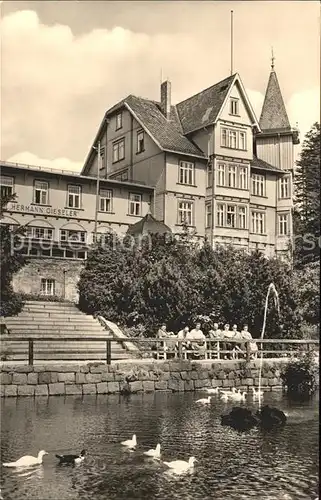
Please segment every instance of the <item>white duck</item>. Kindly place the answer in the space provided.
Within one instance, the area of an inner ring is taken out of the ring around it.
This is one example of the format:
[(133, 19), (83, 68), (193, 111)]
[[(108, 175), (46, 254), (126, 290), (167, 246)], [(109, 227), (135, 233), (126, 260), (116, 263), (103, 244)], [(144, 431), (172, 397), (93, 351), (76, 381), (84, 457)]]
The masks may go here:
[(228, 402), (229, 396), (229, 395), (225, 393), (221, 393), (220, 396), (221, 400), (224, 402)]
[(215, 388), (209, 388), (207, 389), (207, 393), (212, 394), (218, 394), (219, 392), (219, 388), (217, 387)]
[(8, 467), (26, 467), (31, 466), (38, 465), (42, 464), (44, 455), (49, 454), (45, 451), (43, 450), (39, 451), (39, 452), (37, 457), (29, 456), (29, 455), (21, 457), (21, 458), (14, 462), (4, 463), (3, 462), (3, 466)]
[(263, 397), (264, 391), (258, 389), (256, 390), (253, 386), (252, 388), (252, 395), (254, 399)]
[(132, 437), (132, 439), (121, 442), (121, 445), (125, 446), (129, 449), (132, 449), (136, 447), (137, 443), (136, 435), (134, 434)]
[(145, 454), (145, 455), (159, 460), (160, 458), (160, 444), (157, 444), (156, 448), (155, 449), (151, 449), (143, 453)]
[(235, 387), (234, 387), (230, 390), (220, 390), (220, 393), (228, 396), (232, 394), (235, 394), (237, 392)]
[(196, 403), (199, 404), (210, 404), (211, 400), (211, 396), (207, 397), (209, 398), (202, 398), (198, 400), (196, 400)]
[(169, 462), (163, 462), (164, 464), (174, 471), (178, 473), (184, 472), (194, 467), (194, 463), (197, 461), (195, 457), (190, 457), (188, 461), (178, 460), (173, 461)]
[(240, 391), (232, 395), (230, 395), (230, 399), (231, 399), (235, 401), (245, 401), (247, 394), (246, 392), (241, 393)]

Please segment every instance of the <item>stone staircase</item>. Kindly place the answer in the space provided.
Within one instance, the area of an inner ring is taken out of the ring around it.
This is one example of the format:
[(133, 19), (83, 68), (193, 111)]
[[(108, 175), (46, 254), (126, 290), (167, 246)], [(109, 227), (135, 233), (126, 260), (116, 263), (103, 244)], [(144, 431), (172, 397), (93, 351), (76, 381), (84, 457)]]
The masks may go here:
[[(35, 362), (48, 361), (97, 361), (106, 360), (106, 343), (82, 340), (76, 341), (64, 341), (64, 337), (73, 337), (80, 339), (84, 336), (102, 337), (113, 336), (112, 332), (106, 330), (97, 319), (80, 311), (74, 304), (65, 302), (31, 301), (26, 301), (22, 311), (16, 316), (3, 319), (8, 334), (13, 338), (15, 336), (36, 337), (40, 338), (53, 337), (61, 338), (61, 341), (34, 341), (34, 356)], [(9, 342), (1, 341), (1, 353), (6, 353), (6, 361), (28, 361), (28, 342)], [(127, 359), (131, 356), (121, 343), (111, 342), (111, 360)]]

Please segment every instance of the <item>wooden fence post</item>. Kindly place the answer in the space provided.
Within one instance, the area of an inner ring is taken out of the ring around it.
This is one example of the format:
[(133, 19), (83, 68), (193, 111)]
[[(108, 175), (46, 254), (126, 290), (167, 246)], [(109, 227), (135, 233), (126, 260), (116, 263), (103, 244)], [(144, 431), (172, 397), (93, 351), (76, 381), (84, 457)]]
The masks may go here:
[(111, 363), (111, 340), (107, 340), (106, 343), (106, 361), (107, 365), (110, 365)]
[(34, 345), (33, 340), (29, 340), (28, 344), (28, 363), (29, 365), (33, 365), (34, 359)]
[(250, 341), (247, 341), (246, 344), (246, 362), (250, 362), (250, 356), (251, 352), (250, 345)]
[(181, 360), (183, 358), (182, 353), (182, 342), (180, 341), (178, 341), (178, 358)]

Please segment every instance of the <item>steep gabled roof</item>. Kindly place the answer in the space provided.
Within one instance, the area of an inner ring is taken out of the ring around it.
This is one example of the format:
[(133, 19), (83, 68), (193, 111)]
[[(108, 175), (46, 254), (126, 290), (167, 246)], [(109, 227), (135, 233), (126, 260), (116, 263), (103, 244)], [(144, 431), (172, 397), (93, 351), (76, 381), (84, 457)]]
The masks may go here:
[(259, 122), (262, 132), (276, 130), (286, 131), (287, 130), (291, 131), (291, 129), (284, 102), (278, 81), (276, 73), (272, 67), (266, 91), (263, 105), (261, 115)]
[(161, 110), (159, 103), (131, 95), (125, 99), (125, 104), (133, 113), (137, 120), (141, 125), (147, 131), (158, 146), (164, 151), (181, 153), (206, 159), (206, 155), (190, 140), (183, 135), (176, 111), (174, 106), (171, 106), (171, 111), (170, 120), (166, 119)]
[(212, 86), (185, 100), (177, 104), (176, 106), (178, 114), (184, 133), (187, 134), (204, 127), (210, 124), (214, 123), (234, 80), (236, 75), (232, 75)]
[(144, 235), (149, 233), (154, 234), (164, 234), (172, 232), (170, 228), (162, 222), (155, 219), (149, 211), (141, 220), (134, 224), (128, 227), (127, 234), (132, 235)]

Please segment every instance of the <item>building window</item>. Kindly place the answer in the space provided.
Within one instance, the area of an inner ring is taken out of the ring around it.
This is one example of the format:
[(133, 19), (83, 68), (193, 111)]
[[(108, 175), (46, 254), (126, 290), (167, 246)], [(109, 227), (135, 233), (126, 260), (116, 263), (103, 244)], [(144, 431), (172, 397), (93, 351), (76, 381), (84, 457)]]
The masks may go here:
[(212, 227), (212, 205), (209, 203), (205, 205), (206, 215), (206, 228), (208, 228)]
[(265, 177), (264, 175), (256, 174), (252, 174), (252, 195), (259, 196), (265, 196)]
[(239, 181), (239, 185), (237, 186), (241, 189), (247, 189), (248, 187), (248, 174), (247, 167), (245, 167), (239, 166), (238, 173), (239, 171), (239, 177), (238, 175)]
[(244, 132), (239, 132), (239, 142), (238, 149), (246, 151), (246, 133)]
[(194, 185), (194, 164), (190, 162), (186, 162), (182, 161), (179, 166), (179, 183), (183, 184)]
[(51, 296), (55, 295), (55, 280), (51, 279), (41, 279), (41, 285), (40, 292), (42, 295)]
[(230, 114), (233, 115), (239, 115), (239, 100), (236, 98), (231, 98), (230, 101)]
[(34, 190), (34, 202), (35, 204), (46, 205), (48, 204), (48, 183), (46, 182), (39, 181), (35, 181)]
[(213, 166), (211, 162), (209, 162), (207, 166), (207, 187), (212, 187), (213, 171)]
[(3, 176), (1, 175), (0, 181), (1, 193), (1, 197), (11, 196), (13, 194), (14, 178), (12, 177), (7, 176)]
[(280, 179), (280, 188), (279, 195), (281, 199), (290, 198), (290, 176), (285, 176)]
[(278, 217), (278, 234), (281, 236), (285, 236), (289, 234), (289, 221), (288, 214), (279, 214)]
[(180, 201), (178, 204), (178, 224), (185, 224), (189, 226), (191, 226), (193, 222), (193, 202), (187, 201)]
[(246, 207), (243, 207), (239, 206), (238, 209), (238, 227), (241, 229), (246, 229), (247, 226), (246, 221)]
[(265, 232), (265, 213), (261, 212), (252, 211), (251, 217), (252, 219), (252, 233), (259, 234), (264, 234)]
[(228, 165), (228, 187), (234, 188), (237, 187), (236, 182), (236, 166), (232, 165)]
[(100, 189), (99, 196), (100, 196), (99, 201), (99, 210), (102, 212), (112, 212), (112, 190), (106, 189)]
[(218, 186), (225, 186), (225, 164), (221, 163), (218, 164), (217, 177), (217, 182)]
[(138, 216), (142, 215), (141, 214), (141, 206), (142, 198), (141, 194), (130, 193), (129, 196), (129, 215)]
[(137, 153), (141, 153), (141, 152), (145, 151), (144, 142), (144, 131), (138, 131), (137, 134)]
[(228, 227), (235, 228), (236, 226), (236, 206), (234, 205), (227, 205), (226, 218), (226, 224)]
[(81, 187), (76, 185), (69, 185), (68, 188), (68, 201), (67, 206), (70, 208), (80, 208), (80, 207)]
[(115, 163), (124, 159), (125, 157), (125, 139), (121, 139), (121, 140), (114, 143), (113, 144), (113, 163)]
[(221, 128), (221, 146), (224, 147), (233, 149), (246, 150), (246, 133), (245, 131), (233, 130), (225, 128)]
[(116, 116), (116, 130), (118, 130), (122, 128), (122, 113), (118, 113)]
[(26, 236), (31, 238), (47, 240), (52, 240), (53, 238), (53, 229), (49, 228), (45, 228), (29, 226), (27, 224), (26, 229)]
[(86, 232), (84, 231), (70, 230), (66, 230), (62, 229), (61, 231), (60, 229), (60, 240), (63, 241), (68, 242), (72, 242), (85, 243), (86, 241)]
[(101, 147), (100, 150), (100, 159), (99, 166), (100, 170), (103, 170), (104, 169), (105, 157), (105, 147)]
[(225, 208), (224, 204), (217, 203), (217, 226), (222, 227), (224, 227), (224, 218)]

